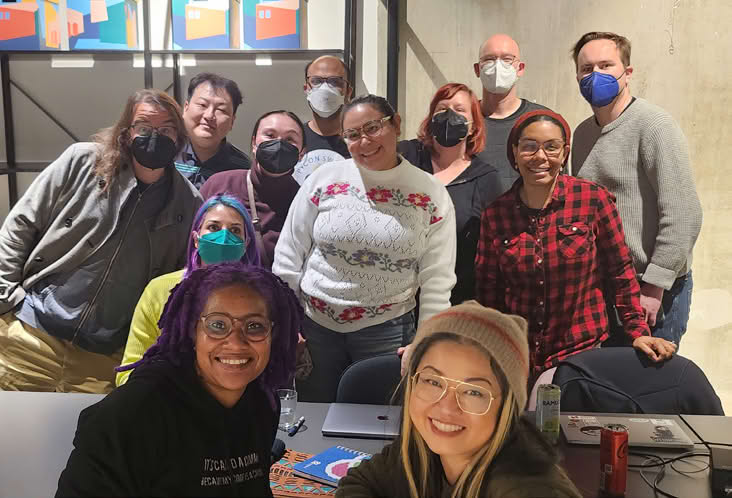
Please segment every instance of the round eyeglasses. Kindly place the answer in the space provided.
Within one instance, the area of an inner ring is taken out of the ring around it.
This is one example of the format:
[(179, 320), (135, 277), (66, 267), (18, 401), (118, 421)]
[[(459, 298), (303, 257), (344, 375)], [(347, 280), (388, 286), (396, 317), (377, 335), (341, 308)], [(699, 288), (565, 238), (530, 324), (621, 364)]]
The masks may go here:
[(200, 316), (203, 323), (203, 331), (209, 338), (220, 340), (227, 338), (233, 331), (237, 322), (240, 326), (240, 329), (248, 341), (255, 342), (260, 342), (265, 340), (271, 333), (274, 323), (262, 317), (235, 318), (224, 312), (215, 312)]
[[(415, 396), (424, 401), (431, 403), (437, 403), (446, 395), (449, 389), (454, 389), (458, 405), (463, 412), (475, 415), (484, 415), (490, 410), (494, 397), (490, 391), (484, 387), (460, 381), (429, 373), (421, 370), (412, 377), (412, 386)], [(457, 384), (454, 386), (449, 386), (451, 382)]]
[(307, 81), (311, 87), (315, 87), (321, 85), (325, 83), (332, 87), (343, 89), (347, 86), (347, 82), (344, 78), (340, 77), (331, 77), (311, 76), (307, 76)]
[(344, 141), (351, 143), (358, 141), (363, 135), (370, 137), (378, 136), (381, 132), (386, 122), (390, 120), (393, 116), (387, 116), (380, 119), (369, 121), (367, 122), (359, 128), (353, 128), (344, 130), (342, 134)]
[(518, 147), (518, 151), (520, 155), (528, 157), (532, 156), (537, 153), (540, 149), (543, 150), (547, 157), (558, 157), (565, 147), (565, 143), (560, 140), (550, 140), (541, 144), (533, 140), (528, 139), (526, 140), (519, 140)]
[(176, 141), (177, 137), (177, 129), (173, 126), (168, 126), (154, 127), (147, 123), (141, 122), (133, 124), (130, 128), (135, 134), (139, 136), (146, 137), (151, 136), (155, 132), (161, 135), (164, 135)]

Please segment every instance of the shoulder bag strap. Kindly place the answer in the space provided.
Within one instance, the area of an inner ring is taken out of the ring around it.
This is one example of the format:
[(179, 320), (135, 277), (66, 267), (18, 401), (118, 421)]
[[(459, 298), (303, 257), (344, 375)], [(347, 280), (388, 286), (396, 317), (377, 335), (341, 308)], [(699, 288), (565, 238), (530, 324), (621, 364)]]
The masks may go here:
[(262, 236), (260, 220), (257, 213), (253, 185), (251, 178), (250, 170), (247, 170), (246, 177), (250, 211), (251, 215), (251, 220), (255, 230), (255, 243), (260, 254), (260, 258), (265, 267), (270, 267), (270, 263), (265, 248)]

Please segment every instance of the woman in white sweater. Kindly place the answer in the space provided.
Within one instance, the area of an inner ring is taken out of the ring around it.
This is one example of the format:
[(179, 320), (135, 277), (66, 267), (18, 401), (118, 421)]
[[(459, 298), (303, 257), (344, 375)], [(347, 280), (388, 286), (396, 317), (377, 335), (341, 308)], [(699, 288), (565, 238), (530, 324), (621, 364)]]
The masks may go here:
[(304, 182), (291, 206), (276, 248), (273, 269), (299, 296), (306, 312), (303, 331), (313, 362), (312, 374), (296, 386), (302, 401), (334, 402), (341, 373), (353, 362), (376, 355), (391, 352), (411, 342), (416, 330), (415, 316), (416, 294), (419, 289), (419, 322), (449, 307), (451, 290), (455, 283), (456, 234), (454, 209), (448, 193), (440, 182), (399, 156), (396, 149), (402, 119), (382, 96), (367, 95), (354, 99), (342, 111), (344, 138), (353, 159), (322, 165)]

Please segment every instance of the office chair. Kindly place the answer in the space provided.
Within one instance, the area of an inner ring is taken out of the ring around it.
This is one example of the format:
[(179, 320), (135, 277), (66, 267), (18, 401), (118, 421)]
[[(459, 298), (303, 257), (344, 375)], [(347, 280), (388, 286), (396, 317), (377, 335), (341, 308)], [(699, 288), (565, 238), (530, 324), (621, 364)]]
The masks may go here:
[(388, 353), (358, 361), (351, 365), (343, 372), (338, 385), (336, 402), (343, 403), (372, 404), (382, 405), (399, 404), (401, 400), (396, 398), (392, 403), (392, 396), (401, 380), (400, 368), (401, 358), (395, 353)]
[(724, 415), (721, 402), (702, 370), (690, 360), (677, 354), (664, 363), (654, 363), (644, 354), (630, 347), (615, 347), (588, 350), (569, 357), (559, 363), (552, 382), (561, 388), (561, 410), (592, 412), (719, 415)]

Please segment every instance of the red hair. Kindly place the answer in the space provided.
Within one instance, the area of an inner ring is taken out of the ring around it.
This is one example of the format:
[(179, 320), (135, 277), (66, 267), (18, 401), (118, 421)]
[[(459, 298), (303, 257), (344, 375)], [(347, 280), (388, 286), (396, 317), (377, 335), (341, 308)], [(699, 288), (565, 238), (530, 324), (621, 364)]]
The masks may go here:
[(479, 101), (473, 91), (465, 85), (460, 83), (447, 83), (438, 89), (433, 97), (429, 107), (429, 112), (427, 116), (420, 125), (417, 135), (418, 140), (433, 154), (436, 152), (434, 148), (434, 138), (429, 131), (429, 125), (435, 112), (436, 106), (440, 101), (450, 99), (456, 94), (461, 91), (466, 92), (471, 100), (470, 109), (472, 120), (471, 132), (466, 139), (466, 153), (469, 157), (473, 157), (483, 151), (485, 144), (485, 127), (482, 113)]

